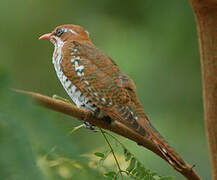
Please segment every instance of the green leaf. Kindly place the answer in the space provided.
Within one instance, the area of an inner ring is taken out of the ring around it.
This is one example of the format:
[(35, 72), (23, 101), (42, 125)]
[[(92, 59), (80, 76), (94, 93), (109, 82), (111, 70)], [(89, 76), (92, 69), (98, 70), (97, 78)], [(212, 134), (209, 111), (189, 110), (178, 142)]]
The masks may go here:
[(104, 158), (103, 156), (99, 161), (99, 164), (101, 167), (103, 163), (108, 156), (111, 152), (111, 150), (107, 150), (102, 154), (104, 154)]
[(131, 173), (131, 174), (135, 175), (137, 173), (137, 169), (133, 169)]
[(141, 167), (144, 168), (142, 164), (138, 161), (136, 161), (136, 167), (139, 168)]
[(130, 164), (126, 170), (129, 172), (130, 172), (135, 168), (136, 160), (135, 158), (132, 158), (130, 162)]
[(114, 178), (116, 176), (116, 172), (112, 171), (110, 171), (104, 174), (105, 176)]
[(161, 179), (158, 175), (154, 175), (156, 176), (153, 176), (154, 180), (160, 180)]
[(124, 150), (125, 161), (129, 161), (131, 159), (132, 155), (125, 147)]
[(128, 161), (131, 159), (132, 154), (131, 153), (127, 153), (125, 156), (125, 160)]
[[(135, 180), (171, 180), (171, 177), (163, 177), (157, 174), (157, 173), (145, 168), (143, 164), (136, 159), (135, 157), (124, 145), (114, 138), (113, 138), (122, 148), (123, 149), (123, 153), (125, 157), (125, 162), (130, 161), (129, 165), (125, 171), (125, 172), (127, 176), (132, 178)], [(99, 152), (93, 153), (97, 156), (102, 158), (99, 161), (99, 165), (102, 166), (102, 163), (112, 151), (108, 150), (100, 154)], [(118, 174), (113, 171), (106, 173), (105, 176), (107, 180), (117, 180), (118, 176), (116, 175)]]
[(104, 158), (106, 156), (104, 154), (99, 152), (95, 152), (94, 155), (99, 157)]
[(142, 177), (143, 179), (145, 175), (148, 174), (147, 170), (143, 167), (138, 167), (140, 168), (135, 168), (137, 171), (136, 175), (137, 177), (142, 179)]

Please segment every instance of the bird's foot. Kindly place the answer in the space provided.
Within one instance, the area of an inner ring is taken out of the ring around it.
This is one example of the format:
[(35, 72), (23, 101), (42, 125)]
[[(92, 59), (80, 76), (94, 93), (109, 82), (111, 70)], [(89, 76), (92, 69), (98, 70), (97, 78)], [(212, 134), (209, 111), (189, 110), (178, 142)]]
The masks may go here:
[(57, 100), (59, 100), (69, 103), (71, 102), (69, 100), (59, 96), (55, 94), (51, 97)]
[(94, 132), (98, 132), (98, 130), (96, 130), (96, 128), (88, 122), (84, 121), (84, 127)]

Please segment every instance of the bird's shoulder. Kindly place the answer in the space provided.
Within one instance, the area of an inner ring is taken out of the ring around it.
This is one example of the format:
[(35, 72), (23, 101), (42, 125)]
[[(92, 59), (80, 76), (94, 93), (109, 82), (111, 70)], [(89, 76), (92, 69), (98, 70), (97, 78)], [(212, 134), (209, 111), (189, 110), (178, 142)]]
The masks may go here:
[[(68, 59), (72, 58), (73, 56), (74, 55), (80, 58), (82, 61), (84, 65), (89, 66), (90, 69), (94, 67), (94, 65), (97, 69), (96, 73), (101, 74), (101, 73), (105, 75), (105, 76), (109, 76), (112, 81), (116, 82), (119, 87), (124, 88), (135, 91), (136, 87), (132, 79), (122, 71), (120, 69), (116, 62), (111, 58), (105, 54), (105, 53), (98, 49), (95, 45), (86, 43), (81, 43), (76, 41), (72, 41), (65, 44), (63, 50), (63, 56), (67, 58)], [(89, 67), (84, 67), (87, 68)]]
[[(135, 85), (133, 81), (123, 72), (119, 68), (117, 64), (109, 57), (93, 45), (90, 45), (74, 41), (67, 43), (63, 48), (63, 52), (62, 67), (64, 74), (71, 80), (73, 84), (79, 88), (81, 92), (85, 93), (87, 96), (91, 96), (91, 99), (96, 99), (96, 103), (100, 101), (100, 98), (104, 100), (105, 99), (106, 104), (113, 104), (128, 105), (134, 98), (136, 96), (135, 91)], [(96, 96), (95, 98), (94, 93)]]
[(92, 45), (75, 42), (71, 42), (66, 44), (64, 49), (62, 61), (62, 69), (67, 78), (71, 81), (73, 85), (77, 87), (84, 97), (86, 97), (101, 110), (111, 118), (115, 120), (121, 121), (125, 122), (127, 120), (131, 121), (137, 118), (138, 111), (137, 113), (138, 106), (141, 110), (135, 91), (135, 85), (133, 81), (123, 72), (119, 68), (117, 64), (108, 56), (104, 53)]

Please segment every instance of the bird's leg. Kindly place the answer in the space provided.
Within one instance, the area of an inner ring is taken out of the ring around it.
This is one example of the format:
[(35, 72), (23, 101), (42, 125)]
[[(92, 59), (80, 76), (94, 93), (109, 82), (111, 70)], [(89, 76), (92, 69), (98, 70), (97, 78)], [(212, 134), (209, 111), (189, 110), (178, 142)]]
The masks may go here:
[[(88, 109), (93, 115), (95, 117), (99, 119), (103, 119), (101, 120), (105, 121), (110, 124), (112, 122), (111, 118), (104, 113), (98, 109), (95, 111), (90, 110), (92, 109)], [(97, 132), (99, 131), (95, 129), (95, 127), (88, 122), (84, 121), (84, 124), (86, 128), (91, 130), (95, 132)]]
[(88, 122), (84, 121), (84, 127), (94, 132), (98, 132), (98, 130), (96, 130), (96, 128)]
[[(99, 131), (97, 130), (96, 129), (96, 128), (88, 122), (84, 121), (85, 122), (81, 125), (77, 127), (79, 127), (78, 129), (79, 129), (83, 127), (84, 127), (92, 131), (97, 132)], [(52, 96), (52, 98), (63, 101), (69, 103), (71, 103), (69, 100), (59, 96), (55, 94)], [(93, 113), (95, 117), (96, 116), (97, 118), (101, 118), (105, 116), (104, 115), (101, 111), (99, 113), (98, 111), (95, 113)], [(71, 131), (74, 132), (74, 129)], [(76, 127), (75, 132), (77, 129), (77, 128)]]
[[(97, 131), (95, 127), (93, 126), (95, 125), (90, 124), (90, 123), (85, 121), (85, 119), (83, 119), (84, 125), (84, 127), (94, 132), (98, 132), (98, 129)], [(96, 115), (96, 111), (94, 112), (90, 107), (89, 109), (86, 105), (85, 107), (85, 104), (83, 104), (79, 107), (85, 109), (89, 111), (94, 115), (92, 116), (98, 117)], [(98, 110), (97, 111), (98, 113)]]
[[(73, 128), (74, 129), (70, 132), (74, 132), (83, 127), (84, 127), (95, 132), (97, 132), (97, 131), (94, 127), (94, 126), (89, 123), (84, 121), (84, 123), (77, 127)], [(59, 96), (55, 94), (52, 96), (52, 98), (63, 101), (69, 103), (71, 103), (69, 100)]]

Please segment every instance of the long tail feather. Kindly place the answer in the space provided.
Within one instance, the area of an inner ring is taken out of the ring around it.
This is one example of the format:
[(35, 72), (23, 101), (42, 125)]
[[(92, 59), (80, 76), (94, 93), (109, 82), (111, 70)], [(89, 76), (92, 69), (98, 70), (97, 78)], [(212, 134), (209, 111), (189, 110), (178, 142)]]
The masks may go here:
[(138, 112), (138, 117), (137, 121), (140, 126), (142, 126), (144, 130), (146, 130), (150, 137), (150, 138), (153, 142), (158, 148), (168, 161), (173, 167), (179, 170), (182, 170), (186, 165), (184, 161), (182, 159), (176, 152), (161, 135), (154, 127), (150, 122), (143, 110), (142, 111), (140, 110), (139, 114)]
[(147, 138), (151, 140), (161, 152), (170, 164), (176, 169), (181, 170), (185, 168), (186, 166), (185, 162), (182, 159), (176, 152), (160, 134), (153, 126), (144, 112), (142, 106), (139, 104), (134, 104), (127, 106), (123, 106), (117, 105), (113, 107), (109, 113), (107, 110), (107, 113), (111, 118), (119, 121), (137, 132), (145, 138)]

